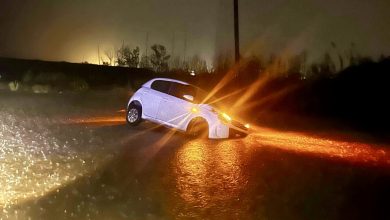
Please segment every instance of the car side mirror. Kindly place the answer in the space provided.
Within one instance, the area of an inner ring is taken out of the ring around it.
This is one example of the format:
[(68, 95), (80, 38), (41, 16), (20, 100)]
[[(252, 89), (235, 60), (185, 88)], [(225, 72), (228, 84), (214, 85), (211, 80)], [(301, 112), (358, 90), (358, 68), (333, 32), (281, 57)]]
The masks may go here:
[(191, 95), (183, 95), (183, 99), (184, 98), (189, 101), (194, 101), (194, 97)]

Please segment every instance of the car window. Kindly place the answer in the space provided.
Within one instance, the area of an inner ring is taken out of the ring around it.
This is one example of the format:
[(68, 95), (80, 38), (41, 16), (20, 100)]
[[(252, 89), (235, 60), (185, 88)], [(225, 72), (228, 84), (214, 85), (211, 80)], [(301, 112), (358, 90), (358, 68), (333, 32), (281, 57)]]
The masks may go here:
[(196, 88), (192, 86), (173, 82), (172, 85), (171, 89), (169, 94), (175, 97), (188, 101), (182, 96), (186, 95), (190, 95), (194, 97), (195, 97), (196, 93)]
[(191, 95), (195, 99), (191, 102), (198, 104), (203, 103), (209, 103), (214, 104), (216, 103), (216, 99), (214, 97), (210, 97), (207, 92), (199, 88), (192, 85), (187, 85), (174, 82), (172, 82), (172, 85), (169, 94), (173, 96), (184, 100), (189, 101), (182, 96), (187, 95)]
[(168, 94), (170, 89), (171, 82), (161, 80), (157, 80), (153, 82), (151, 86), (152, 89), (160, 92)]

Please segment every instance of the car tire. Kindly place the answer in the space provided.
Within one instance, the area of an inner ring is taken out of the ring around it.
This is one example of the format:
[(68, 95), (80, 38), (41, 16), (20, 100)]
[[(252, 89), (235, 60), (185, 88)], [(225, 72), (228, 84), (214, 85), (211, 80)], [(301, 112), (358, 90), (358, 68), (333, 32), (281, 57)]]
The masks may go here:
[(196, 138), (208, 138), (209, 132), (209, 130), (208, 125), (206, 121), (202, 119), (196, 119), (192, 121), (189, 124), (186, 132), (188, 137), (195, 139)]
[(142, 118), (142, 109), (141, 107), (137, 105), (132, 104), (130, 105), (129, 105), (126, 116), (126, 120), (128, 124), (128, 125), (133, 126), (137, 125), (141, 122)]

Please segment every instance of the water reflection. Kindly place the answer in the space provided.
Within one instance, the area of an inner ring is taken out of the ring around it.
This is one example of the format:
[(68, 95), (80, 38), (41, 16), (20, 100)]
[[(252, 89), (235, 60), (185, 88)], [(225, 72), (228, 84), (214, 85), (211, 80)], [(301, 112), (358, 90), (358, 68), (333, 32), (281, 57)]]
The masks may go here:
[(258, 127), (254, 135), (254, 144), (261, 146), (268, 146), (284, 150), (320, 157), (336, 159), (342, 161), (356, 163), (371, 166), (377, 166), (385, 168), (390, 168), (390, 151), (388, 145), (369, 144), (353, 141), (344, 141), (340, 140), (313, 136), (309, 134), (294, 132), (287, 132)]
[[(187, 143), (178, 150), (175, 160), (173, 161), (177, 192), (179, 200), (184, 200), (184, 206), (176, 207), (176, 216), (187, 217), (202, 217), (191, 215), (195, 213), (202, 213), (202, 209), (206, 214), (208, 208), (218, 209), (221, 214), (232, 213), (232, 208), (234, 208), (236, 203), (240, 203), (240, 195), (246, 187), (247, 179), (243, 172), (243, 154), (241, 151), (245, 150), (246, 146), (242, 140), (216, 142), (203, 140), (195, 140)], [(192, 209), (198, 209), (193, 213)]]

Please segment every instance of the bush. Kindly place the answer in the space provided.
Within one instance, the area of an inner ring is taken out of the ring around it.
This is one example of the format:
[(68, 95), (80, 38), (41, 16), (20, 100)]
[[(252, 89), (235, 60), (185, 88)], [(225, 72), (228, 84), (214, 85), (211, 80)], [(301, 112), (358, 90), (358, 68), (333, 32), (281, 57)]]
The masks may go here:
[(29, 70), (25, 72), (22, 77), (22, 82), (25, 84), (27, 84), (33, 81), (34, 77), (34, 73), (30, 70)]
[(10, 91), (18, 91), (19, 87), (20, 89), (20, 85), (19, 81), (16, 80), (14, 81), (9, 82), (8, 86), (9, 86)]
[(45, 94), (49, 92), (50, 91), (50, 87), (49, 85), (35, 84), (32, 87), (32, 91), (35, 93), (45, 93)]
[(70, 87), (73, 91), (77, 92), (81, 92), (86, 91), (89, 89), (89, 85), (84, 79), (80, 78), (76, 77), (78, 78), (73, 79), (70, 83)]
[(66, 81), (66, 77), (65, 74), (57, 72), (41, 72), (35, 76), (34, 81), (36, 83), (42, 84), (59, 85), (65, 81)]

